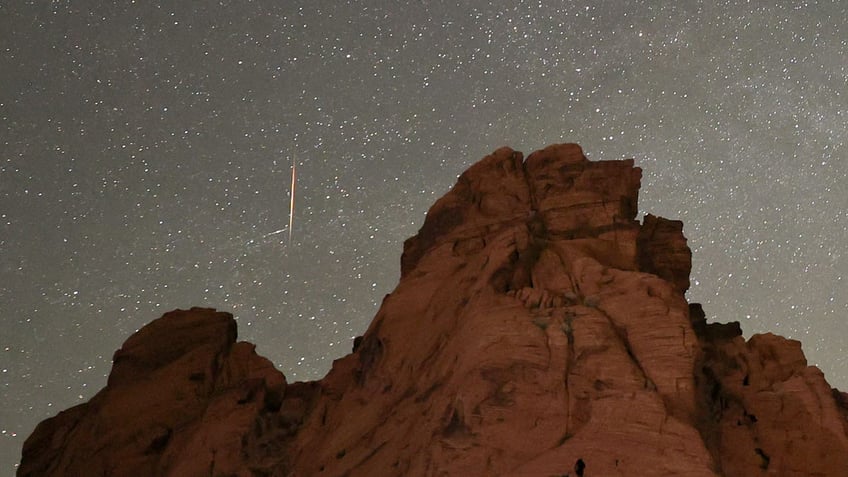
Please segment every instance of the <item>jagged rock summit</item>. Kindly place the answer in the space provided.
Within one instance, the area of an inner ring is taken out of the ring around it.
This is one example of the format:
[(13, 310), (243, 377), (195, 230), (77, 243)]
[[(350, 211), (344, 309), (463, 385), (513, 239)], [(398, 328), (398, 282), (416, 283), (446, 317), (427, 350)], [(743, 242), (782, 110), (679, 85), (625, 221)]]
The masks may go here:
[(503, 147), (470, 168), (430, 210), (420, 232), (404, 244), (401, 279), (351, 353), (335, 362), (331, 371), (320, 381), (291, 384), (247, 343), (236, 342), (235, 322), (229, 314), (199, 308), (168, 313), (133, 335), (116, 354), (108, 385), (89, 401), (41, 423), (26, 443), (18, 476), (137, 475), (188, 476), (713, 476), (848, 476), (848, 395), (831, 389), (818, 369), (807, 365), (798, 342), (767, 334), (743, 339), (738, 323), (708, 324), (699, 305), (685, 302), (691, 258), (680, 223), (648, 215), (636, 222), (640, 171), (631, 160), (590, 162), (575, 144), (560, 144), (537, 151), (524, 160), (521, 153)]

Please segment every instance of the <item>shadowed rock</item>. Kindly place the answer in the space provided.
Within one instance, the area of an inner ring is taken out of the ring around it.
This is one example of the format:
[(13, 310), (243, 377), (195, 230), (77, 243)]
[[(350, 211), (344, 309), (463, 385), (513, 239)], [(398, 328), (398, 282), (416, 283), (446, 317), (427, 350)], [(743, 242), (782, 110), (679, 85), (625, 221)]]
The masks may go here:
[(246, 445), (262, 441), (262, 433), (254, 428), (264, 418), (279, 412), (286, 386), (285, 378), (268, 360), (256, 355), (252, 344), (236, 341), (236, 324), (230, 314), (202, 308), (170, 312), (139, 330), (115, 353), (113, 369), (106, 387), (90, 400), (41, 423), (25, 443), (19, 476), (67, 476), (210, 475), (210, 469), (216, 469), (214, 475), (233, 475), (260, 461), (257, 449), (245, 449)]

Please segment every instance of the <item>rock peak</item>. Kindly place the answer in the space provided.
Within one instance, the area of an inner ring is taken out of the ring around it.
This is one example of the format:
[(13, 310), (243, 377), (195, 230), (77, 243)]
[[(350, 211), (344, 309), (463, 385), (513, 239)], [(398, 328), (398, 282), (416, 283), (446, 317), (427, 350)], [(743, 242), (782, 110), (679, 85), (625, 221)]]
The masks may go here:
[(738, 324), (707, 323), (700, 305), (686, 303), (691, 257), (681, 223), (647, 214), (641, 223), (636, 220), (641, 171), (631, 160), (590, 162), (576, 144), (555, 144), (527, 156), (503, 147), (469, 168), (450, 191), (432, 206), (418, 234), (405, 242), (401, 261), (402, 277), (350, 354), (337, 360), (322, 381), (290, 384), (246, 343), (237, 343), (232, 316), (206, 309), (171, 312), (141, 330), (118, 351), (109, 385), (89, 402), (42, 423), (27, 441), (19, 475), (236, 475), (240, 476), (505, 475), (726, 475), (841, 476), (848, 467), (848, 396), (830, 388), (817, 368), (808, 366), (798, 342), (767, 334), (744, 339)]
[(635, 221), (641, 174), (641, 169), (633, 167), (633, 160), (590, 162), (577, 144), (557, 144), (533, 153), (524, 161), (523, 154), (504, 146), (472, 166), (460, 176), (456, 185), (431, 208), (419, 233), (405, 242), (402, 263), (402, 275), (413, 269), (422, 255), (437, 243), (449, 240), (460, 241), (483, 235), (498, 227), (513, 227), (517, 224), (527, 224), (528, 231), (535, 236), (567, 239), (596, 238), (617, 230), (636, 232), (639, 226)]

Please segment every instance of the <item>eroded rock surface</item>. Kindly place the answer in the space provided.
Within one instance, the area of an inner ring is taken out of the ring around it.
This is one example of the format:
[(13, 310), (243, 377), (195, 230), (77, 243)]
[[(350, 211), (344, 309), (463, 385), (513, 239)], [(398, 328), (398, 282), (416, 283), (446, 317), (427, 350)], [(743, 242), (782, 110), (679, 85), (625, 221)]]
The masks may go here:
[[(843, 476), (848, 468), (848, 397), (828, 386), (819, 369), (807, 366), (798, 342), (763, 334), (744, 340), (737, 324), (707, 324), (700, 306), (685, 302), (691, 257), (680, 223), (648, 215), (641, 224), (636, 219), (641, 172), (630, 160), (589, 162), (577, 144), (559, 144), (524, 157), (509, 148), (501, 148), (466, 171), (453, 189), (433, 205), (419, 233), (404, 244), (401, 279), (349, 356), (337, 360), (324, 380), (289, 384), (245, 343), (237, 343), (230, 315), (203, 310), (176, 313), (196, 325), (166, 315), (132, 337), (117, 354), (108, 387), (90, 401), (41, 424), (27, 442), (19, 475), (72, 475), (86, 456), (97, 455), (98, 475), (381, 476), (502, 475), (506, 476), (801, 475)], [(158, 326), (168, 330), (168, 341), (156, 338)]]
[(19, 476), (142, 476), (256, 475), (250, 468), (260, 468), (261, 456), (253, 449), (246, 449), (245, 444), (262, 440), (253, 427), (267, 415), (278, 413), (286, 390), (285, 378), (268, 360), (255, 354), (253, 344), (236, 341), (236, 325), (231, 314), (200, 308), (170, 312), (139, 330), (115, 354), (108, 385), (90, 400), (41, 423), (25, 443)]

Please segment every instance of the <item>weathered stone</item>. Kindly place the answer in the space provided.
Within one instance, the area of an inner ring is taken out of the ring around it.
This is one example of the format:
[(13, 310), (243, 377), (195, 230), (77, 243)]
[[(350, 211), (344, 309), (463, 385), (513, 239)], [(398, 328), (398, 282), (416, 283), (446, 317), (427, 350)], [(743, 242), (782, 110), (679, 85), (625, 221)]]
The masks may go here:
[(279, 410), (285, 390), (285, 378), (267, 359), (257, 356), (249, 343), (236, 343), (236, 325), (231, 315), (209, 309), (193, 308), (168, 313), (138, 331), (115, 354), (115, 362), (107, 386), (87, 403), (75, 407), (41, 423), (25, 443), (19, 476), (84, 475), (130, 476), (137, 475), (209, 475), (211, 468), (219, 475), (236, 475), (245, 468), (243, 441), (253, 433), (256, 422)]
[(683, 228), (683, 223), (679, 221), (674, 221), (647, 214), (640, 229), (637, 239), (637, 248), (639, 252), (639, 268), (644, 271), (655, 274), (674, 285), (677, 290), (684, 292), (690, 287), (689, 276), (691, 268), (691, 253), (682, 232)]
[(590, 162), (576, 144), (561, 144), (533, 153), (523, 162), (521, 153), (502, 147), (465, 172), (451, 191), (433, 205), (419, 233), (404, 244), (401, 280), (349, 355), (335, 361), (331, 371), (320, 381), (287, 385), (283, 377), (247, 343), (235, 343), (235, 328), (229, 315), (199, 309), (167, 315), (132, 336), (117, 354), (109, 385), (89, 402), (42, 423), (27, 442), (19, 475), (205, 475), (268, 476), (568, 475), (711, 476), (724, 475), (843, 476), (848, 466), (848, 395), (830, 388), (817, 368), (807, 366), (799, 343), (768, 334), (744, 340), (738, 323), (708, 323), (700, 305), (685, 302), (692, 258), (679, 222), (646, 215), (642, 225), (635, 220), (641, 171), (630, 161)]
[(842, 475), (848, 467), (848, 418), (818, 368), (807, 365), (799, 342), (770, 334), (760, 334), (746, 341), (741, 337), (702, 342), (705, 357), (702, 363), (704, 374), (701, 389), (704, 412), (701, 431), (715, 458), (720, 470), (726, 475), (760, 475), (771, 474), (785, 476)]

